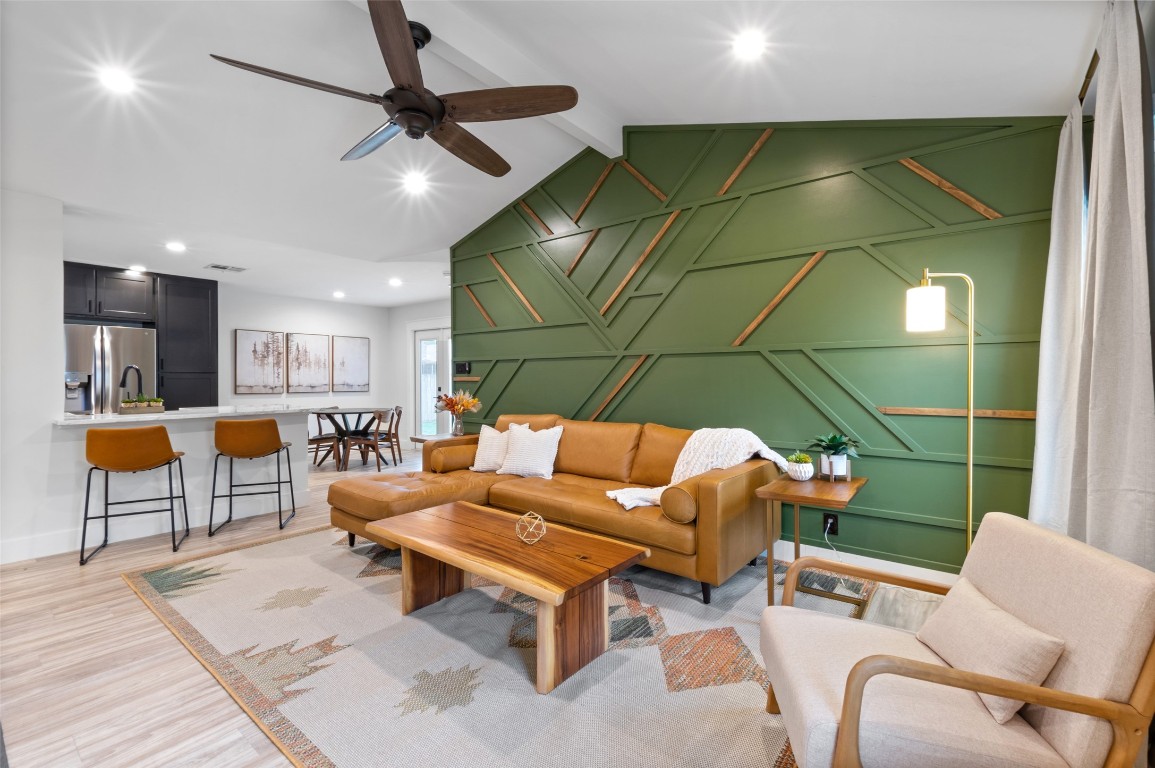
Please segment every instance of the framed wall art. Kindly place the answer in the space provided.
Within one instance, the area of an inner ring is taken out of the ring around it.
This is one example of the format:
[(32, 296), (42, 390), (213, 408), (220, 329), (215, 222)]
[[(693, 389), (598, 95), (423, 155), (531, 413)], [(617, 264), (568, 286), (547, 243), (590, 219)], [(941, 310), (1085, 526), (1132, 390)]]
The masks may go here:
[(329, 361), (329, 339), (327, 335), (288, 333), (286, 337), (286, 355), (287, 389), (288, 393), (321, 393), (329, 391), (330, 382)]
[(369, 355), (370, 339), (363, 337), (334, 336), (332, 338), (332, 392), (369, 392)]
[(234, 393), (239, 394), (282, 394), (284, 389), (285, 336), (283, 332), (276, 332), (236, 329), (235, 334)]

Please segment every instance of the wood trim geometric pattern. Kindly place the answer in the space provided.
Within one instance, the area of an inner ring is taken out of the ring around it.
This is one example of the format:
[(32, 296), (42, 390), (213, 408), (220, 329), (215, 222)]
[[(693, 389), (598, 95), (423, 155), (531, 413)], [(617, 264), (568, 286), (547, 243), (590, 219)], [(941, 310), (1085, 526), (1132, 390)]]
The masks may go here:
[(537, 323), (544, 323), (543, 319), (519, 288), (508, 273), (497, 260), (492, 253), (486, 253), (489, 259), (509, 286)]
[(663, 193), (642, 174), (629, 163), (623, 159), (618, 161), (618, 164), (626, 170), (632, 175), (641, 183), (659, 200), (664, 203), (668, 197)]
[(592, 201), (612, 170), (615, 164), (615, 161), (610, 161), (605, 167), (597, 179), (584, 200), (579, 207), (574, 215), (573, 220), (575, 224), (579, 223), (582, 216)]
[(827, 252), (823, 250), (817, 252), (808, 260), (759, 314), (732, 343), (731, 347), (740, 347), (746, 340), (758, 327), (806, 276), (814, 268)]
[(453, 379), (454, 382), (480, 382), (482, 377), (478, 376), (454, 376)]
[(716, 196), (723, 196), (730, 188), (753, 159), (762, 147), (771, 136), (775, 130), (771, 127), (767, 127), (762, 133), (716, 194)]
[(672, 212), (654, 237), (632, 266), (615, 290), (600, 309), (600, 313), (603, 317), (610, 307), (622, 292), (656, 247), (682, 211), (680, 209)]
[(989, 220), (1002, 218), (1002, 214), (992, 208), (911, 158), (907, 157), (899, 159), (899, 163), (957, 199)]
[(629, 381), (650, 355), (641, 355), (623, 377), (616, 385), (592, 414), (588, 420), (595, 421)]
[[(888, 406), (877, 406), (877, 410), (881, 413), (889, 415), (910, 415), (933, 416), (966, 417), (967, 409), (959, 408), (898, 407)], [(1036, 410), (975, 409), (974, 413), (975, 417), (982, 418), (1012, 419), (1032, 420), (1036, 418)]]
[(594, 241), (600, 232), (600, 228), (594, 228), (591, 232), (588, 238), (564, 273), (567, 277), (571, 276), (583, 257)]
[(519, 200), (518, 204), (544, 232), (548, 236), (553, 236), (553, 232), (527, 203), (525, 200)]
[(467, 284), (462, 286), (462, 287), (489, 326), (492, 327), (496, 327), (495, 323), (489, 314), (485, 309), (478, 298)]

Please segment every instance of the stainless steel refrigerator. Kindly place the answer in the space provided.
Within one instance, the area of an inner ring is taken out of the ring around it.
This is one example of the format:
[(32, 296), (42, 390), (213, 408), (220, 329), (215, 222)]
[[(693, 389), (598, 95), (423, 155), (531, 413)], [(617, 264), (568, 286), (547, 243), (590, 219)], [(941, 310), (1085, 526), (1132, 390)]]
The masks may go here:
[(156, 331), (152, 329), (112, 326), (65, 324), (64, 412), (68, 413), (87, 414), (116, 413), (122, 398), (142, 393), (147, 397), (156, 397)]

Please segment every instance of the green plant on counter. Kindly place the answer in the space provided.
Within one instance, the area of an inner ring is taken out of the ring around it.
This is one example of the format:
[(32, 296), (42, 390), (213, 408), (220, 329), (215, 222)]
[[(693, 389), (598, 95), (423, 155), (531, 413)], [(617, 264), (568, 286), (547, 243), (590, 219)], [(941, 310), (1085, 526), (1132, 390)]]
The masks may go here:
[(807, 449), (820, 450), (824, 455), (835, 456), (845, 455), (855, 458), (859, 457), (856, 451), (858, 442), (846, 435), (832, 432), (828, 435), (817, 435)]
[(147, 399), (148, 404), (153, 405), (162, 405), (164, 401), (163, 402), (163, 398), (155, 397)]
[(786, 461), (790, 463), (803, 464), (812, 464), (812, 459), (808, 454), (800, 452), (795, 452), (786, 457)]

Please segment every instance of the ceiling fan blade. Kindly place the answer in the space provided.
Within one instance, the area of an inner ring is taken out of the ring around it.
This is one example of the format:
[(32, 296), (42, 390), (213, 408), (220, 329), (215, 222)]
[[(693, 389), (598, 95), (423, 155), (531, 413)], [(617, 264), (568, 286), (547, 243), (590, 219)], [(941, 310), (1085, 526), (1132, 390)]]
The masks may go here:
[(384, 102), (380, 96), (362, 93), (317, 81), (304, 78), (213, 54), (209, 54), (212, 58), (232, 66), (288, 82), (380, 105)]
[(437, 128), (427, 134), (434, 142), (476, 168), (495, 177), (503, 176), (510, 171), (510, 165), (492, 149), (467, 130), (452, 122), (442, 122)]
[(402, 126), (390, 121), (382, 125), (347, 152), (340, 160), (345, 161), (359, 159), (371, 153), (398, 135), (402, 132)]
[(496, 88), (453, 93), (440, 96), (446, 107), (448, 118), (459, 122), (472, 122), (514, 119), (543, 115), (568, 110), (575, 106), (578, 100), (578, 93), (572, 86), (529, 86)]
[(395, 86), (419, 92), (423, 91), (424, 87), (415, 44), (404, 9), (400, 0), (368, 0), (368, 7), (376, 37), (387, 68)]

